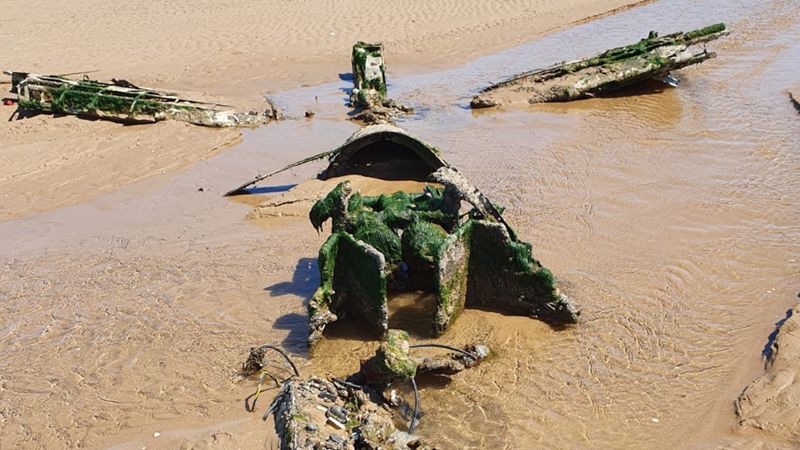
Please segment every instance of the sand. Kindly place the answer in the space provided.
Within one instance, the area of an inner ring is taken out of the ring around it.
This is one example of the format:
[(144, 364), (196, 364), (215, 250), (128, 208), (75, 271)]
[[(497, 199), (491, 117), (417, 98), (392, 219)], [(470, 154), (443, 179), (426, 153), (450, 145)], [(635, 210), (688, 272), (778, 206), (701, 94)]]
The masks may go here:
[[(263, 107), (262, 94), (282, 89), (337, 80), (340, 73), (349, 72), (349, 49), (356, 40), (382, 40), (386, 46), (391, 75), (456, 65), (480, 55), (507, 48), (553, 30), (643, 2), (626, 0), (590, 0), (446, 1), (412, 0), (369, 10), (354, 0), (315, 2), (310, 1), (248, 0), (232, 3), (205, 0), (192, 2), (149, 0), (125, 4), (87, 0), (71, 0), (49, 4), (45, 15), (23, 1), (3, 5), (3, 25), (0, 29), (0, 57), (5, 69), (55, 74), (89, 71), (96, 79), (124, 78), (142, 85), (172, 89), (191, 97), (214, 97), (247, 109)], [(132, 127), (65, 117), (41, 116), (22, 120), (0, 121), (0, 162), (0, 222), (89, 200), (133, 181), (148, 178), (157, 183), (173, 173), (239, 140), (236, 130), (212, 130), (172, 123)], [(0, 107), (0, 117), (9, 118), (15, 107)]]
[[(446, 158), (505, 211), (506, 219), (581, 306), (585, 322), (568, 330), (553, 330), (536, 320), (468, 309), (440, 342), (460, 345), (477, 339), (498, 350), (498, 357), (446, 385), (420, 383), (424, 411), (419, 430), (446, 448), (755, 448), (737, 444), (740, 434), (761, 440), (754, 430), (736, 429), (733, 402), (745, 386), (765, 372), (760, 355), (776, 321), (797, 303), (799, 170), (796, 145), (800, 122), (784, 91), (796, 82), (800, 3), (793, 0), (766, 0), (758, 9), (739, 1), (723, 8), (711, 0), (672, 0), (614, 15), (492, 56), (493, 64), (405, 78), (397, 83), (432, 109), (402, 126), (440, 148)], [(342, 94), (329, 86), (286, 94), (300, 112), (320, 94), (315, 119), (286, 120), (244, 134), (243, 142), (212, 157), (165, 176), (148, 167), (153, 175), (91, 201), (75, 200), (100, 188), (62, 185), (77, 205), (0, 223), (0, 442), (0, 448), (277, 448), (272, 421), (260, 421), (274, 390), (262, 396), (256, 413), (246, 412), (242, 400), (253, 392), (256, 380), (233, 377), (252, 345), (277, 344), (294, 353), (301, 373), (351, 374), (373, 343), (345, 330), (321, 343), (314, 358), (306, 358), (306, 302), (320, 284), (315, 258), (330, 229), (318, 234), (299, 210), (279, 219), (295, 222), (275, 227), (273, 218), (245, 219), (255, 206), (219, 196), (263, 169), (277, 168), (342, 143), (357, 127), (340, 117)], [(721, 57), (686, 72), (682, 88), (515, 111), (474, 113), (458, 107), (476, 85), (476, 68), (486, 80), (558, 57), (563, 47), (584, 55), (634, 39), (647, 24), (674, 31), (720, 14), (737, 32), (717, 47)], [(128, 127), (61, 117), (30, 133), (45, 145), (18, 152), (15, 158), (43, 157), (45, 151), (63, 152), (56, 137), (80, 137), (88, 150), (100, 139), (134, 152), (121, 133), (156, 133), (146, 144), (170, 149), (196, 135), (182, 155), (198, 155), (217, 132), (170, 125)], [(272, 199), (312, 176), (325, 164), (318, 162), (277, 175), (257, 191)], [(389, 320), (427, 341), (417, 322), (429, 324), (429, 315), (415, 314), (426, 298), (417, 294), (391, 301), (408, 316)], [(102, 166), (129, 169), (120, 158), (90, 158), (82, 184), (95, 180)], [(46, 135), (62, 123), (79, 125), (81, 132)], [(72, 179), (52, 172), (45, 179), (55, 187)], [(791, 448), (778, 438), (775, 445), (760, 448)], [(390, 61), (392, 70), (413, 70)]]
[(797, 442), (800, 437), (800, 410), (797, 404), (797, 399), (800, 392), (800, 378), (798, 374), (800, 367), (800, 318), (800, 307), (796, 307), (787, 312), (787, 317), (779, 322), (777, 334), (771, 344), (765, 366), (765, 373), (748, 385), (736, 401), (736, 409), (739, 427), (763, 430), (764, 432)]
[(793, 105), (798, 112), (800, 112), (800, 84), (787, 89), (787, 93)]

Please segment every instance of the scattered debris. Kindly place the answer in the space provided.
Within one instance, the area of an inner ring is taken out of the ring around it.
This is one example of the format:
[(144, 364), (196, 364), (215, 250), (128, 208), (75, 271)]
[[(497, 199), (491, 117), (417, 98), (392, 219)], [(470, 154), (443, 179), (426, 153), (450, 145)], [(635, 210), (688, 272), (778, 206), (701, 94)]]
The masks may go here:
[(304, 117), (309, 118), (311, 118), (315, 116), (315, 112), (311, 110), (306, 110), (304, 114)]
[(385, 401), (379, 393), (371, 389), (328, 378), (312, 377), (305, 380), (294, 379), (285, 383), (274, 403), (275, 427), (281, 441), (281, 450), (310, 449), (388, 449), (401, 450), (433, 448), (418, 437), (396, 429), (389, 403)]
[(358, 106), (356, 111), (349, 119), (360, 121), (366, 124), (378, 124), (393, 123), (396, 116), (401, 113), (406, 114), (410, 114), (414, 112), (413, 108), (402, 105), (391, 99), (383, 99), (378, 102), (372, 103), (366, 106), (362, 104)]
[(476, 366), (490, 356), (490, 350), (488, 346), (475, 344), (466, 346), (464, 349), (460, 349), (445, 345), (437, 344), (419, 344), (410, 346), (411, 349), (428, 347), (437, 348), (444, 348), (452, 351), (447, 358), (425, 358), (421, 361), (417, 361), (417, 374), (427, 373), (438, 375), (453, 375), (462, 371)]
[(281, 349), (272, 345), (263, 345), (259, 347), (252, 347), (248, 357), (241, 370), (242, 375), (247, 376), (252, 375), (264, 369), (267, 365), (268, 358), (266, 358), (267, 352), (269, 349), (279, 353), (289, 365), (295, 376), (299, 376), (299, 372), (296, 366), (288, 355)]
[(413, 109), (402, 105), (387, 97), (387, 92), (385, 72), (385, 63), (383, 57), (383, 45), (378, 43), (357, 42), (353, 47), (352, 56), (352, 68), (354, 87), (350, 96), (350, 105), (356, 109), (350, 120), (362, 121), (367, 124), (394, 123), (394, 119), (398, 113), (412, 113)]
[(660, 37), (654, 32), (636, 44), (612, 49), (590, 58), (558, 64), (547, 68), (523, 73), (484, 89), (471, 100), (471, 108), (482, 108), (511, 103), (523, 102), (532, 103), (569, 101), (602, 94), (633, 84), (656, 78), (674, 86), (679, 81), (670, 75), (671, 71), (702, 62), (717, 55), (704, 49), (698, 52), (693, 51), (690, 47), (708, 42), (728, 34), (726, 27), (722, 22), (704, 28), (685, 33), (681, 32)]
[[(387, 338), (371, 358), (362, 362), (360, 371), (344, 380), (336, 378), (311, 377), (306, 379), (294, 378), (285, 381), (263, 418), (274, 413), (277, 432), (281, 439), (281, 449), (390, 449), (401, 450), (434, 448), (421, 438), (412, 434), (418, 419), (421, 415), (419, 396), (414, 377), (425, 372), (441, 375), (452, 375), (470, 367), (476, 366), (488, 356), (489, 348), (481, 345), (470, 345), (463, 349), (437, 344), (409, 345), (407, 332), (389, 329)], [(454, 352), (443, 358), (414, 358), (409, 353), (412, 348), (435, 347), (448, 349)], [(398, 395), (395, 388), (386, 396), (387, 387), (410, 381), (414, 390), (414, 403), (413, 408)], [(396, 424), (400, 420), (410, 422), (407, 432), (398, 429)]]
[(161, 92), (153, 89), (138, 87), (126, 80), (113, 80), (109, 83), (86, 79), (74, 80), (55, 75), (41, 75), (24, 72), (5, 71), (12, 79), (11, 92), (18, 94), (18, 105), (21, 110), (51, 113), (69, 114), (113, 120), (131, 123), (154, 122), (169, 119), (182, 121), (194, 124), (213, 127), (248, 126), (257, 126), (280, 117), (280, 112), (270, 103), (264, 112), (237, 112), (230, 106), (184, 99), (173, 94)]
[(736, 413), (739, 427), (759, 429), (796, 442), (800, 439), (800, 425), (798, 407), (798, 398), (800, 398), (800, 339), (800, 305), (789, 311), (788, 316), (779, 323), (768, 351), (765, 364), (766, 372), (747, 386), (735, 402)]

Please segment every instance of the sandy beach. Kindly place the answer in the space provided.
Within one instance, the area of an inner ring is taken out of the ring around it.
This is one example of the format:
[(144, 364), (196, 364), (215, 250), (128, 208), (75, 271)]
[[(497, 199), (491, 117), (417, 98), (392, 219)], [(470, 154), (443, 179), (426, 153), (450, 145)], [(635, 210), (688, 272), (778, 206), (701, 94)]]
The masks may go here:
[[(382, 40), (386, 45), (391, 74), (455, 66), (469, 59), (515, 45), (559, 28), (642, 2), (619, 0), (529, 0), (509, 2), (414, 1), (369, 10), (356, 1), (328, 2), (239, 1), (234, 4), (206, 1), (192, 3), (147, 1), (127, 5), (87, 0), (73, 0), (49, 5), (47, 15), (32, 14), (29, 5), (17, 3), (3, 7), (5, 23), (0, 32), (0, 58), (6, 69), (48, 74), (62, 74), (86, 71), (95, 79), (125, 78), (140, 85), (174, 90), (190, 98), (211, 99), (247, 110), (264, 108), (263, 95), (278, 90), (338, 80), (338, 74), (349, 72), (350, 45), (357, 40)], [(0, 191), (3, 198), (0, 221), (77, 203), (111, 191), (134, 180), (168, 174), (211, 155), (239, 139), (237, 130), (200, 130), (171, 123), (144, 127), (125, 127), (109, 123), (89, 124), (73, 117), (37, 117), (30, 120), (0, 122), (0, 140), (6, 150), (0, 157)], [(10, 118), (15, 106), (0, 106), (0, 115)]]
[[(288, 118), (253, 129), (211, 129), (174, 121), (135, 125), (44, 114), (12, 119), (15, 105), (1, 107), (0, 156), (0, 448), (106, 448), (118, 450), (280, 448), (273, 421), (261, 419), (276, 391), (271, 385), (253, 413), (243, 406), (258, 381), (238, 375), (251, 346), (274, 344), (291, 353), (302, 375), (347, 376), (378, 346), (356, 327), (333, 328), (310, 355), (307, 304), (320, 283), (318, 251), (331, 233), (328, 224), (320, 233), (308, 222), (308, 210), (337, 180), (313, 180), (324, 161), (290, 169), (258, 185), (249, 196), (225, 197), (221, 194), (254, 176), (338, 146), (360, 127), (345, 117), (351, 46), (356, 40), (381, 40), (386, 46), (390, 96), (417, 108), (398, 125), (439, 149), (443, 157), (504, 210), (503, 217), (583, 311), (576, 325), (555, 328), (533, 318), (468, 308), (442, 337), (431, 336), (429, 316), (420, 319), (433, 298), (420, 290), (391, 295), (389, 321), (410, 332), (412, 342), (462, 346), (479, 341), (497, 352), (492, 358), (449, 379), (419, 382), (423, 414), (417, 432), (443, 449), (611, 448), (797, 448), (800, 438), (792, 400), (798, 384), (784, 382), (798, 372), (796, 341), (797, 282), (800, 271), (800, 162), (797, 151), (800, 117), (786, 92), (798, 93), (800, 6), (795, 0), (743, 0), (724, 5), (712, 0), (619, 1), (615, 0), (407, 1), (368, 11), (354, 1), (145, 2), (120, 4), (90, 0), (69, 0), (48, 5), (46, 14), (20, 2), (3, 6), (0, 57), (5, 69), (61, 74), (85, 71), (94, 79), (118, 78), (248, 110), (264, 108), (266, 95), (288, 111)], [(654, 29), (664, 33), (697, 28), (724, 21), (732, 34), (708, 45), (718, 57), (676, 72), (679, 88), (658, 85), (580, 101), (473, 111), (466, 106), (478, 88), (516, 73), (638, 41)], [(367, 196), (394, 189), (422, 190), (422, 181), (382, 181), (354, 176), (352, 185)]]

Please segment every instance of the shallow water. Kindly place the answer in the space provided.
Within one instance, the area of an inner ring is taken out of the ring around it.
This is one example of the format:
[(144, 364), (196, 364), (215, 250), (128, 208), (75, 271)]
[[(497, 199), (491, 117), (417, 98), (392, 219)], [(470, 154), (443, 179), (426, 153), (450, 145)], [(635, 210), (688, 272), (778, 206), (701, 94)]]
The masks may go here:
[[(761, 353), (774, 324), (795, 301), (800, 268), (800, 120), (782, 90), (796, 83), (800, 67), (800, 2), (779, 0), (718, 2), (677, 0), (658, 2), (560, 32), (454, 70), (392, 79), (390, 93), (420, 112), (399, 124), (441, 148), (445, 157), (497, 203), (507, 206), (506, 218), (584, 310), (581, 325), (558, 332), (532, 319), (468, 310), (440, 341), (458, 345), (477, 340), (489, 344), (497, 356), (446, 385), (433, 379), (421, 383), (425, 416), (418, 430), (446, 448), (662, 448), (734, 445), (752, 438), (734, 432), (733, 399), (760, 370)], [(271, 427), (243, 409), (242, 400), (253, 388), (251, 381), (236, 382), (234, 372), (252, 345), (277, 342), (299, 355), (302, 371), (352, 372), (375, 345), (346, 327), (333, 331), (312, 360), (306, 359), (304, 303), (318, 284), (315, 257), (323, 238), (304, 221), (266, 230), (244, 220), (251, 207), (219, 195), (253, 175), (337, 146), (357, 127), (342, 119), (345, 82), (282, 93), (275, 99), (297, 117), (309, 107), (318, 113), (314, 120), (289, 120), (246, 133), (243, 143), (162, 183), (138, 183), (89, 203), (0, 224), (0, 447), (58, 447), (174, 448), (221, 430), (223, 446), (274, 446)], [(640, 38), (653, 28), (668, 32), (699, 27), (715, 21), (727, 21), (734, 34), (709, 45), (720, 58), (677, 73), (684, 83), (677, 89), (653, 89), (575, 103), (476, 113), (465, 108), (472, 93), (492, 80), (559, 60), (583, 56)], [(411, 328), (415, 340), (429, 339), (413, 310), (421, 299), (412, 292), (392, 301), (398, 322)], [(283, 173), (268, 182), (276, 191), (313, 176), (319, 164)]]

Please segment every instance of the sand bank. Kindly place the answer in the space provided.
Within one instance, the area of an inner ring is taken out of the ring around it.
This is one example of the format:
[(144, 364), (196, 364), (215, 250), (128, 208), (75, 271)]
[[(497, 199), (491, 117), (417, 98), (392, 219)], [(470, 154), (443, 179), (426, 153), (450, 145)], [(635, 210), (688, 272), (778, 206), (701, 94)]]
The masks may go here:
[[(58, 74), (89, 70), (97, 79), (126, 78), (143, 85), (179, 90), (190, 96), (206, 97), (211, 93), (243, 108), (263, 108), (263, 92), (336, 80), (339, 73), (349, 72), (349, 47), (357, 40), (384, 40), (392, 72), (407, 72), (456, 65), (476, 56), (512, 46), (552, 30), (642, 2), (626, 0), (522, 0), (509, 2), (469, 0), (460, 2), (414, 0), (369, 11), (356, 1), (321, 2), (244, 1), (235, 4), (216, 2), (143, 1), (124, 5), (93, 0), (71, 0), (48, 5), (48, 14), (32, 14), (30, 5), (19, 3), (3, 6), (4, 24), (0, 32), (0, 59), (9, 69)], [(0, 220), (7, 220), (88, 200), (134, 180), (177, 171), (239, 139), (236, 131), (207, 130), (175, 124), (134, 127), (75, 119), (42, 116), (19, 121), (0, 121), (0, 140), (3, 144), (0, 192), (3, 198)], [(0, 107), (0, 117), (11, 117), (14, 107)]]

